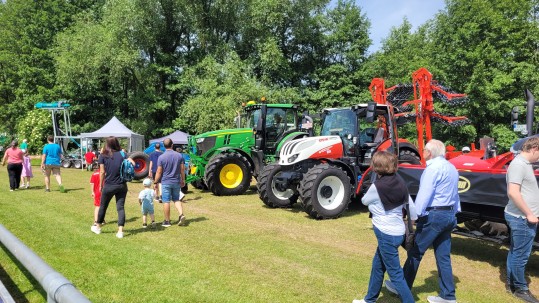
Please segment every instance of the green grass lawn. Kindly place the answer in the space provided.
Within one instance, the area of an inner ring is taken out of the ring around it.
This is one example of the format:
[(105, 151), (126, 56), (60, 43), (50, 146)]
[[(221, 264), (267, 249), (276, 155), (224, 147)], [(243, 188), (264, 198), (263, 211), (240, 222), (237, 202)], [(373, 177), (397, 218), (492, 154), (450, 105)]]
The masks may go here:
[[(130, 183), (126, 212), (125, 238), (115, 238), (117, 214), (113, 202), (109, 208), (102, 234), (96, 235), (89, 230), (93, 220), (93, 206), (90, 194), (90, 172), (72, 169), (63, 169), (62, 174), (67, 193), (61, 194), (53, 178), (50, 193), (44, 193), (43, 178), (38, 167), (34, 166), (34, 177), (30, 189), (10, 192), (5, 166), (0, 173), (0, 222), (48, 263), (72, 282), (93, 302), (350, 302), (355, 298), (362, 298), (367, 289), (372, 257), (376, 246), (376, 241), (366, 209), (355, 206), (341, 218), (335, 220), (317, 221), (310, 219), (298, 206), (287, 210), (266, 208), (259, 200), (254, 187), (245, 195), (233, 197), (220, 197), (191, 188), (184, 206), (188, 226), (181, 227), (174, 225), (169, 228), (143, 229), (137, 196), (142, 187), (141, 181)], [(454, 235), (452, 258), (459, 302), (519, 302), (504, 292), (506, 247)], [(10, 289), (17, 302), (46, 302), (46, 296), (38, 283), (14, 262), (14, 258), (3, 248), (0, 252), (0, 279)], [(436, 267), (432, 250), (428, 250), (423, 260), (412, 292), (418, 301), (426, 302), (426, 296), (436, 294), (438, 289)], [(539, 257), (535, 252), (527, 265), (531, 291), (539, 294)], [(384, 289), (378, 302), (401, 302)], [(162, 205), (156, 204), (156, 221), (163, 220)], [(173, 208), (173, 217), (177, 223), (177, 214)], [(404, 250), (400, 259), (404, 262)]]

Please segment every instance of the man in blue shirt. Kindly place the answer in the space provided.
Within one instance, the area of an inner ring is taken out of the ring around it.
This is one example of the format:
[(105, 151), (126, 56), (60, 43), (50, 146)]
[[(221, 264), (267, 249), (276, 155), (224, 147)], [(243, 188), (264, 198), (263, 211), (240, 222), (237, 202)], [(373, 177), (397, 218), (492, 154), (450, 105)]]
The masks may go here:
[[(149, 170), (149, 178), (153, 180), (155, 180), (156, 173), (158, 168), (158, 164), (157, 163), (158, 159), (163, 153), (160, 149), (160, 143), (156, 143), (155, 146), (155, 151), (151, 152), (149, 156), (150, 165)], [(155, 188), (155, 198), (161, 203), (162, 201), (160, 197), (160, 192), (159, 183)]]
[(183, 193), (181, 193), (181, 188), (185, 186), (185, 163), (181, 154), (173, 150), (172, 151), (173, 143), (171, 139), (167, 138), (163, 143), (166, 150), (158, 159), (157, 163), (158, 165), (154, 181), (156, 188), (158, 183), (161, 183), (162, 191), (162, 198), (164, 214), (165, 219), (162, 224), (163, 227), (170, 227), (170, 203), (173, 202), (179, 213), (178, 225), (182, 225), (184, 223), (185, 219), (182, 206)]
[[(456, 303), (455, 288), (450, 255), (451, 249), (451, 232), (456, 226), (457, 222), (455, 214), (461, 210), (458, 189), (459, 174), (455, 167), (445, 159), (446, 148), (442, 141), (432, 139), (425, 146), (423, 156), (426, 160), (426, 167), (421, 176), (419, 190), (415, 201), (416, 211), (418, 216), (415, 241), (415, 245), (408, 253), (408, 257), (403, 267), (404, 276), (409, 287), (412, 288), (421, 260), (427, 249), (433, 245), (438, 271), (440, 292), (438, 296), (428, 296), (427, 301), (431, 303)], [(392, 281), (386, 281), (386, 286), (389, 291), (396, 293)]]
[(50, 135), (46, 138), (48, 143), (44, 146), (42, 154), (41, 168), (45, 176), (45, 182), (46, 192), (50, 192), (50, 176), (51, 172), (55, 176), (58, 183), (60, 192), (66, 192), (62, 184), (62, 180), (60, 172), (60, 166), (62, 154), (61, 148), (58, 144), (54, 143), (54, 137)]

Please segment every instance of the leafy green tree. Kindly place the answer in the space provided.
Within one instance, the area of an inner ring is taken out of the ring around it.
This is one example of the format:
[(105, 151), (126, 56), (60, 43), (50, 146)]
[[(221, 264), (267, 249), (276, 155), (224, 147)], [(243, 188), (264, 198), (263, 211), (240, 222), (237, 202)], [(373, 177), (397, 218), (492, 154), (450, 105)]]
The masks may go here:
[(29, 144), (29, 154), (39, 154), (46, 143), (46, 136), (53, 133), (51, 118), (49, 111), (45, 111), (40, 109), (35, 109), (28, 112), (20, 121), (17, 126), (17, 132), (19, 140), (27, 139)]
[(498, 146), (504, 151), (516, 140), (516, 136), (510, 128), (510, 112), (513, 106), (523, 104), (523, 90), (528, 88), (537, 93), (539, 75), (537, 49), (539, 41), (539, 31), (538, 20), (539, 2), (535, 0), (497, 0), (493, 1), (479, 0), (474, 1), (448, 0), (446, 11), (438, 15), (433, 24), (431, 34), (433, 52), (432, 57), (441, 74), (454, 89), (466, 92), (471, 101), (464, 105), (462, 111), (471, 119), (479, 138), (486, 135), (496, 137)]

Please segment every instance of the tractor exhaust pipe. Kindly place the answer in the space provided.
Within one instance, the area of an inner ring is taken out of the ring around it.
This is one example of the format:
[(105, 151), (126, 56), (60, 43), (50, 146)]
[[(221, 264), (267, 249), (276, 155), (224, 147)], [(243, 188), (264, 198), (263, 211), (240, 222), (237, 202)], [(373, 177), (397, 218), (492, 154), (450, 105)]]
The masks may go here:
[(535, 100), (533, 95), (529, 89), (525, 89), (525, 96), (527, 101), (526, 116), (526, 125), (528, 133), (527, 136), (531, 136), (535, 134), (533, 127), (534, 118), (534, 114)]

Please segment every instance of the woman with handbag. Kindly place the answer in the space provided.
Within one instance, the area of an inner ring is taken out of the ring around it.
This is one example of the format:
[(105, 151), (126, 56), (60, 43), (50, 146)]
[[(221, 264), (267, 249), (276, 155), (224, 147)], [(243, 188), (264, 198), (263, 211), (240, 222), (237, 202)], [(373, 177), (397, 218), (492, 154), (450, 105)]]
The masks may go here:
[(379, 151), (374, 154), (371, 163), (371, 170), (377, 174), (377, 179), (370, 187), (362, 199), (362, 203), (367, 206), (372, 215), (373, 228), (378, 244), (373, 260), (370, 279), (367, 293), (363, 300), (353, 300), (353, 303), (371, 303), (376, 302), (382, 287), (386, 270), (391, 281), (396, 288), (402, 302), (408, 303), (415, 302), (411, 292), (406, 283), (400, 263), (398, 249), (405, 240), (405, 225), (403, 219), (403, 207), (409, 202), (409, 218), (413, 220), (417, 219), (415, 207), (402, 178), (396, 174), (398, 165), (398, 160), (395, 154), (384, 151)]

